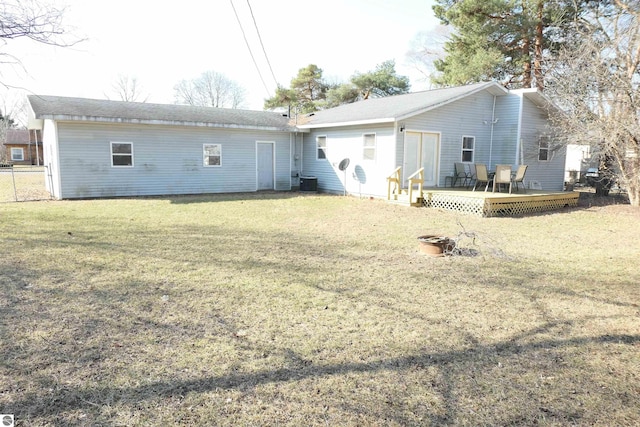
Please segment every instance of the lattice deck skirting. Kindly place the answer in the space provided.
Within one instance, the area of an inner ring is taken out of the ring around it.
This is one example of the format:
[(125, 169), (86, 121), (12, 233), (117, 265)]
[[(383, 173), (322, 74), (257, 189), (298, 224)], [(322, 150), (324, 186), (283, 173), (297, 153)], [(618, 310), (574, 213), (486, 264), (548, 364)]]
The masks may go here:
[(579, 193), (575, 192), (564, 192), (552, 193), (539, 191), (534, 193), (520, 194), (488, 193), (484, 192), (427, 190), (423, 192), (424, 207), (438, 208), (486, 217), (499, 216), (513, 216), (559, 209), (568, 206), (572, 207), (577, 205)]

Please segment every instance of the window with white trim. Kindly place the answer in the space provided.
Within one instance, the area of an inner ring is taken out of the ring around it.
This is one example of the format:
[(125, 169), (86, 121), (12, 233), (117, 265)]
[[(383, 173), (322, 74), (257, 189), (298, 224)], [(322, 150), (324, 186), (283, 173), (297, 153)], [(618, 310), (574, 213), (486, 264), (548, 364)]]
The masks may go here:
[(317, 160), (327, 159), (327, 137), (325, 136), (317, 136), (316, 139), (316, 144)]
[(368, 134), (363, 134), (363, 160), (375, 160), (376, 154), (376, 133), (372, 133)]
[(550, 155), (549, 157), (550, 151), (550, 138), (547, 136), (542, 136), (539, 138), (538, 159), (540, 161), (549, 161), (550, 159)]
[(129, 142), (111, 142), (111, 159), (112, 167), (134, 167), (133, 150), (133, 143)]
[(475, 136), (463, 136), (462, 139), (462, 157), (461, 155), (462, 162), (474, 162)]
[(222, 159), (221, 150), (221, 144), (203, 144), (203, 166), (208, 167), (221, 167), (221, 157)]
[(24, 149), (20, 147), (12, 147), (11, 150), (11, 160), (14, 161), (24, 161)]

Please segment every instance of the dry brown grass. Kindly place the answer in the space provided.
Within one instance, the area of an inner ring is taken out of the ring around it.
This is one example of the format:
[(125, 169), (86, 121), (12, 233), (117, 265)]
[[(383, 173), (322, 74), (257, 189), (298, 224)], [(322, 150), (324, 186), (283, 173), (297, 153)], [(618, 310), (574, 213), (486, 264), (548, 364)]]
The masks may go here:
[[(263, 194), (243, 195), (6, 204), (0, 206), (0, 282), (5, 296), (0, 300), (0, 413), (14, 413), (20, 425), (342, 425), (637, 425), (640, 421), (640, 331), (639, 212), (624, 206), (591, 207), (529, 217), (484, 219), (433, 210), (398, 207), (377, 201), (319, 195)], [(429, 259), (419, 253), (416, 237), (431, 232), (457, 237), (463, 229), (476, 237), (461, 236), (459, 244), (471, 255)]]
[(44, 167), (30, 166), (15, 166), (11, 169), (0, 168), (0, 203), (20, 201), (41, 200), (46, 200), (50, 199), (50, 195), (45, 188), (45, 178)]

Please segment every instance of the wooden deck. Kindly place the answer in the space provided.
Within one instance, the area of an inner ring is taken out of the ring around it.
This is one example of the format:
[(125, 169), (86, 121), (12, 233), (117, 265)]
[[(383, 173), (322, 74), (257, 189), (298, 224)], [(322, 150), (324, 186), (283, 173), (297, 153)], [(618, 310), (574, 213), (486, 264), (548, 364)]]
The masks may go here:
[(463, 188), (424, 188), (422, 202), (425, 207), (442, 209), (487, 217), (502, 216), (511, 216), (555, 210), (567, 207), (577, 206), (579, 193), (574, 191), (566, 192), (553, 192), (537, 190), (527, 190), (526, 194), (521, 191), (516, 193), (473, 191)]

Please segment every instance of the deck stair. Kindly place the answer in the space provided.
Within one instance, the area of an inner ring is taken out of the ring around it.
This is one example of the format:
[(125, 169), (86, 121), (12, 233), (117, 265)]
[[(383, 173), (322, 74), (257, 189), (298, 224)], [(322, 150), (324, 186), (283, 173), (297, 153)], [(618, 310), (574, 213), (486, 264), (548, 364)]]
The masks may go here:
[(403, 186), (401, 167), (397, 167), (392, 174), (387, 177), (388, 186), (387, 199), (389, 202), (417, 207), (423, 206), (423, 194), (424, 168), (421, 168), (406, 179), (406, 186)]

